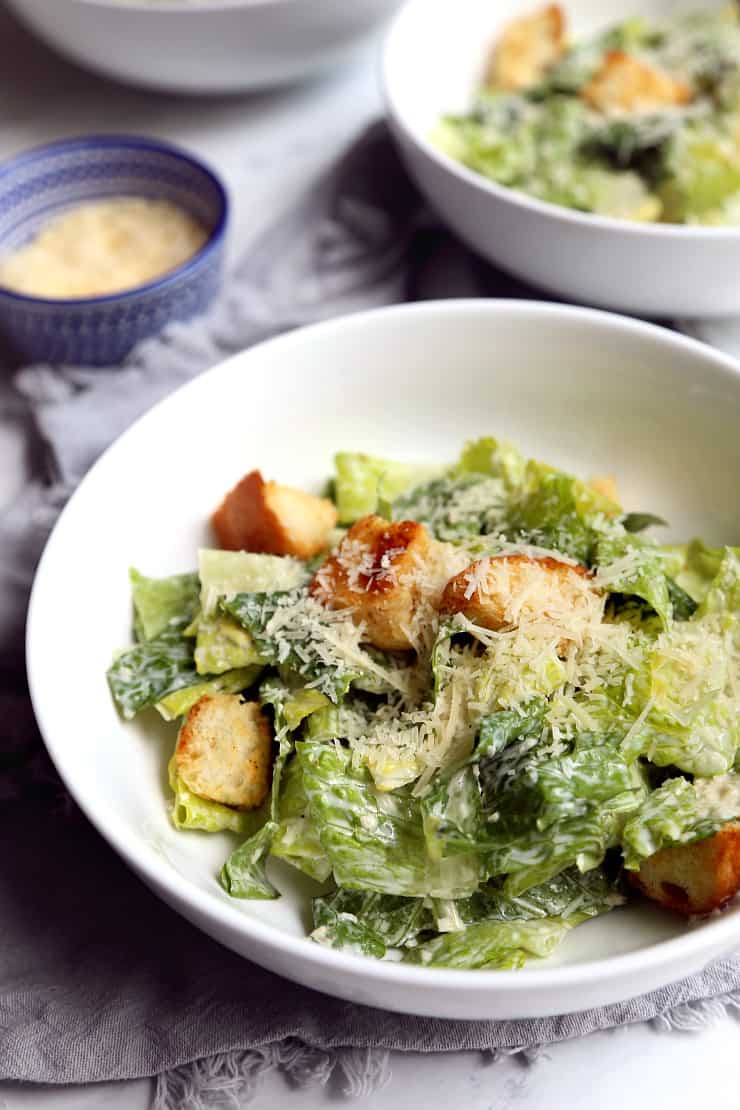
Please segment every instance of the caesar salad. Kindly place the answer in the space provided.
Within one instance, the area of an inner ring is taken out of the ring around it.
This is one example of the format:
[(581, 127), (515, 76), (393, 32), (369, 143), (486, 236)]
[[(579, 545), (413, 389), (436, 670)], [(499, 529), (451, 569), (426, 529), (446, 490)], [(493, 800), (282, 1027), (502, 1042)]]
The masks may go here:
[(661, 21), (633, 17), (583, 41), (569, 41), (564, 9), (553, 4), (506, 25), (493, 46), (483, 82), (470, 111), (442, 119), (432, 137), (435, 144), (453, 158), (495, 182), (553, 204), (610, 217), (647, 222), (736, 226), (740, 223), (740, 8), (735, 3), (724, 8), (676, 15)]
[(740, 728), (738, 718), (740, 627), (740, 548), (660, 543), (645, 533), (666, 523), (649, 512), (625, 512), (613, 478), (582, 480), (489, 437), (468, 443), (452, 465), (415, 466), (357, 453), (339, 453), (325, 497), (279, 484), (252, 470), (229, 492), (211, 518), (217, 546), (199, 551), (197, 571), (159, 579), (131, 570), (134, 644), (117, 655), (108, 672), (109, 688), (124, 719), (146, 711), (176, 723), (170, 774), (172, 824), (185, 834), (229, 831), (235, 842), (218, 878), (225, 893), (237, 899), (279, 898), (271, 859), (283, 860), (315, 881), (312, 941), (337, 949), (424, 966), (502, 969), (549, 955), (570, 929), (645, 896), (679, 914), (704, 914), (723, 906), (740, 888)]

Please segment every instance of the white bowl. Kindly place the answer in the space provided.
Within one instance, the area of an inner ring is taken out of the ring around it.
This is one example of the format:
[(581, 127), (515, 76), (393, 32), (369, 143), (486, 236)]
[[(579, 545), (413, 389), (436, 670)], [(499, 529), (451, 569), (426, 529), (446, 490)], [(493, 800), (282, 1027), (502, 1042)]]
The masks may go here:
[[(467, 244), (491, 261), (523, 279), (564, 298), (648, 316), (719, 316), (740, 313), (740, 228), (712, 228), (633, 223), (581, 213), (541, 201), (492, 182), (437, 150), (428, 138), (441, 115), (468, 111), (482, 76), (486, 55), (500, 28), (511, 19), (537, 6), (537, 0), (409, 0), (394, 22), (385, 46), (384, 79), (388, 115), (407, 167), (433, 207)], [(697, 8), (696, 0), (625, 0), (616, 7), (610, 0), (564, 0), (574, 37), (585, 35), (632, 15), (670, 15), (682, 8)], [(711, 0), (707, 6), (724, 6)]]
[(197, 546), (208, 539), (207, 516), (233, 482), (254, 465), (279, 480), (318, 489), (331, 469), (332, 453), (342, 447), (428, 461), (453, 458), (465, 438), (493, 432), (511, 438), (529, 452), (581, 473), (616, 473), (629, 508), (656, 510), (670, 519), (675, 537), (701, 533), (709, 542), (739, 541), (740, 521), (736, 493), (740, 477), (740, 375), (734, 363), (695, 342), (655, 327), (583, 309), (529, 303), (481, 300), (421, 304), (366, 313), (302, 330), (242, 353), (178, 391), (133, 426), (97, 463), (72, 498), (49, 540), (35, 580), (28, 622), (28, 669), (34, 707), (51, 756), (70, 791), (94, 825), (151, 888), (184, 916), (227, 946), (276, 972), (327, 993), (388, 1009), (454, 1018), (493, 1018), (552, 1014), (625, 999), (696, 970), (740, 943), (740, 903), (694, 927), (649, 905), (635, 904), (575, 929), (552, 960), (512, 972), (438, 970), (388, 963), (328, 950), (306, 939), (312, 883), (283, 863), (271, 861), (271, 874), (284, 897), (275, 902), (232, 901), (218, 885), (216, 874), (232, 843), (229, 836), (174, 832), (167, 819), (165, 769), (175, 735), (152, 714), (128, 725), (118, 719), (104, 675), (115, 650), (130, 641), (129, 565), (156, 576), (193, 568)]
[(346, 61), (376, 27), (398, 6), (399, 0), (7, 0), (17, 16), (49, 44), (73, 60), (111, 78), (160, 90), (215, 94), (263, 88), (291, 82)]

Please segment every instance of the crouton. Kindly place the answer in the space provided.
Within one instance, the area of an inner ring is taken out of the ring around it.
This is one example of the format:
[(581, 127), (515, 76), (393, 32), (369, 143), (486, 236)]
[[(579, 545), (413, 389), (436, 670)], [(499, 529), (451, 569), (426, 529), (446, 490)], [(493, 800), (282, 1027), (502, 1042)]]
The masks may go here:
[(509, 91), (517, 91), (536, 84), (564, 53), (566, 46), (566, 22), (562, 7), (552, 4), (531, 15), (509, 23), (496, 43), (491, 56), (486, 76), (486, 83), (489, 87)]
[(609, 475), (607, 476), (599, 476), (591, 478), (588, 484), (592, 489), (616, 504), (620, 505), (619, 493), (618, 489), (617, 482), (614, 476)]
[(424, 526), (412, 521), (390, 523), (372, 514), (357, 521), (348, 532), (334, 554), (319, 568), (310, 587), (312, 595), (329, 608), (352, 609), (354, 622), (365, 624), (366, 641), (384, 650), (407, 650), (413, 647), (411, 631), (415, 614), (422, 597), (420, 575), (425, 559), (432, 555), (432, 542)]
[(337, 512), (332, 502), (297, 489), (264, 481), (260, 472), (256, 470), (246, 475), (225, 498), (212, 517), (212, 525), (221, 546), (228, 550), (241, 550), (279, 555), (291, 555), (308, 560), (327, 548), (329, 535), (337, 522)]
[(238, 694), (218, 693), (201, 697), (190, 710), (179, 732), (175, 754), (175, 764), (180, 778), (193, 793), (210, 800), (242, 809), (254, 809), (261, 805), (268, 792), (271, 770), (272, 740), (270, 727), (257, 702), (243, 702)]
[(687, 845), (665, 848), (644, 861), (639, 872), (628, 872), (631, 883), (649, 898), (665, 907), (686, 915), (706, 914), (724, 905), (740, 891), (740, 822), (730, 822), (709, 838)]
[(527, 624), (548, 622), (564, 632), (559, 647), (564, 652), (569, 642), (579, 640), (586, 626), (600, 619), (602, 602), (591, 584), (591, 575), (584, 566), (565, 563), (550, 557), (536, 558), (521, 554), (490, 557), (475, 562), (448, 582), (441, 597), (440, 611), (451, 614), (462, 613), (474, 624), (495, 631), (515, 628)]
[(606, 54), (600, 67), (591, 79), (583, 88), (580, 95), (591, 107), (605, 114), (624, 112), (631, 113), (643, 113), (690, 102), (692, 98), (691, 87), (632, 55), (616, 50)]

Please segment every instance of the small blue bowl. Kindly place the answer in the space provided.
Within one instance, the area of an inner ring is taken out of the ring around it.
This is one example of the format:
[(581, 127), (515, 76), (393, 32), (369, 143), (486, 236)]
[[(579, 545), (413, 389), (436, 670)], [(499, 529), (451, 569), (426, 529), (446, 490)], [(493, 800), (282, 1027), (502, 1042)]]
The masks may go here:
[(16, 293), (0, 285), (0, 329), (25, 360), (94, 366), (118, 364), (136, 343), (161, 331), (168, 322), (185, 320), (204, 312), (218, 291), (222, 274), (228, 201), (222, 184), (203, 164), (175, 146), (130, 136), (103, 135), (59, 141), (23, 154), (0, 166), (0, 256), (13, 252), (30, 240), (52, 217), (81, 203), (124, 195), (170, 200), (188, 211), (210, 231), (208, 241), (190, 260), (156, 280), (121, 293), (81, 299), (48, 299)]

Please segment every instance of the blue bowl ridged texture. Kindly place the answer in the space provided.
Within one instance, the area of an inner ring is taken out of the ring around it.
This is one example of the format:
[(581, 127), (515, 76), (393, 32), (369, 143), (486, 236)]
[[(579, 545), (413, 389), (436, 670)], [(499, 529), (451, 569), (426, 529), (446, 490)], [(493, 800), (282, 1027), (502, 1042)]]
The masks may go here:
[(136, 343), (161, 331), (169, 322), (186, 320), (204, 312), (218, 292), (222, 273), (228, 205), (222, 186), (207, 168), (176, 148), (142, 139), (122, 136), (98, 136), (52, 144), (16, 158), (0, 167), (0, 254), (7, 254), (27, 243), (49, 220), (82, 203), (127, 195), (169, 200), (185, 208), (210, 231), (209, 241), (191, 260), (155, 281), (129, 291), (90, 299), (50, 300), (18, 294), (0, 286), (0, 329), (23, 360), (97, 366), (119, 363)]

